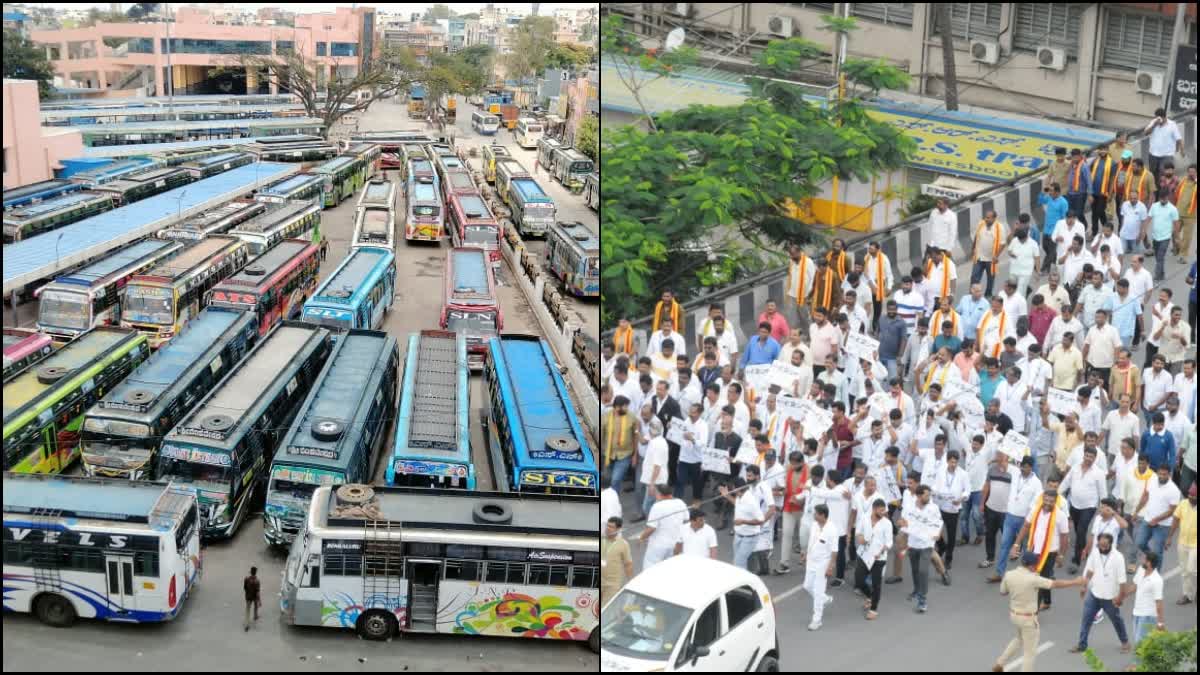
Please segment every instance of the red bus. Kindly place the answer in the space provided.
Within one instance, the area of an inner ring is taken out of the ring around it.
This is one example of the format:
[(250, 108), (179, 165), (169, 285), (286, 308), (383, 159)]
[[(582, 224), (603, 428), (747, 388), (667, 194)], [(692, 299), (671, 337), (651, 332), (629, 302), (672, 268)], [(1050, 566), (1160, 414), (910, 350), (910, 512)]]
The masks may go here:
[(447, 215), (453, 246), (458, 247), (482, 249), (487, 252), (489, 259), (494, 266), (499, 266), (501, 257), (500, 238), (503, 234), (501, 226), (477, 191), (467, 194), (455, 194), (450, 196), (447, 203)]
[(288, 239), (249, 262), (241, 271), (217, 284), (210, 292), (208, 305), (256, 312), (259, 336), (264, 336), (278, 323), (284, 319), (298, 317), (305, 301), (312, 296), (316, 288), (320, 262), (318, 245), (305, 240)]
[(475, 248), (453, 248), (447, 252), (444, 301), (440, 321), (440, 328), (463, 334), (466, 339), (468, 351), (468, 363), (472, 369), (482, 369), (489, 339), (497, 337), (504, 326), (496, 292), (493, 271), (485, 251)]
[(444, 200), (448, 201), (451, 195), (458, 194), (478, 194), (478, 188), (475, 183), (469, 172), (462, 170), (453, 170), (446, 172), (441, 186)]

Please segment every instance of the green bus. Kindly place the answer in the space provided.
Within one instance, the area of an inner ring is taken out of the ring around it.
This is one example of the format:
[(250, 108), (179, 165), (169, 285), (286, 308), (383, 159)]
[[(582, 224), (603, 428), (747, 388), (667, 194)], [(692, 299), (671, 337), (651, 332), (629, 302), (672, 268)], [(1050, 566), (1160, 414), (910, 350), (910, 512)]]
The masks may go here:
[(3, 243), (7, 244), (23, 240), (110, 210), (114, 208), (114, 201), (111, 194), (85, 190), (59, 196), (54, 198), (5, 211), (3, 217)]
[(126, 328), (99, 326), (83, 334), (37, 364), (27, 369), (3, 385), (3, 470), (28, 473), (60, 473), (80, 455), (80, 434), (85, 412), (148, 357), (150, 350), (145, 335)]
[(324, 180), (324, 206), (329, 207), (335, 206), (351, 195), (362, 185), (365, 162), (365, 158), (341, 155), (311, 169), (310, 173), (322, 176)]

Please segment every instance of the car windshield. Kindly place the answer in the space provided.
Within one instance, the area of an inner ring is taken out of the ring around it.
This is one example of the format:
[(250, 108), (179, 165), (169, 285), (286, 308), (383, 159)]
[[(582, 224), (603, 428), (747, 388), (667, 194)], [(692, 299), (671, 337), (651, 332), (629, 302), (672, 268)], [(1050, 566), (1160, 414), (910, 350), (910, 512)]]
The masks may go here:
[(126, 292), (122, 307), (124, 317), (134, 322), (167, 325), (174, 323), (174, 312), (170, 289), (159, 287), (128, 286)]
[(601, 641), (605, 650), (633, 658), (665, 661), (670, 657), (693, 611), (687, 608), (663, 601), (626, 589), (606, 605), (601, 618)]
[(90, 303), (86, 294), (52, 290), (48, 290), (41, 293), (39, 299), (39, 315), (38, 322), (46, 326), (79, 329), (85, 329), (89, 327), (89, 315)]

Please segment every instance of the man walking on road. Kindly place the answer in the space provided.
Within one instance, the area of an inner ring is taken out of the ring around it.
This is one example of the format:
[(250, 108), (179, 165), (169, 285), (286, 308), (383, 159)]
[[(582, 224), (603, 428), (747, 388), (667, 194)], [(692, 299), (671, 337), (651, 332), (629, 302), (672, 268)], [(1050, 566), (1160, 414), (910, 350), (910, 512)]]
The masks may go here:
[(628, 542), (621, 535), (623, 520), (618, 516), (611, 516), (605, 524), (605, 536), (601, 544), (601, 604), (614, 596), (632, 577), (634, 572), (632, 556)]
[(257, 567), (253, 566), (250, 569), (250, 574), (244, 578), (243, 584), (245, 601), (245, 608), (244, 631), (249, 631), (251, 623), (251, 617), (253, 611), (253, 621), (257, 622), (259, 619), (259, 609), (261, 605), (261, 600), (260, 591), (261, 587), (259, 578), (257, 576)]
[(824, 504), (817, 504), (814, 508), (814, 522), (810, 532), (806, 560), (806, 572), (803, 588), (809, 592), (813, 600), (813, 616), (808, 628), (811, 632), (821, 629), (825, 607), (833, 602), (833, 598), (825, 593), (828, 579), (833, 573), (834, 557), (837, 552), (841, 533), (837, 532), (836, 526), (829, 522), (829, 507)]
[(1120, 552), (1113, 549), (1113, 535), (1105, 531), (1097, 537), (1097, 548), (1091, 552), (1086, 562), (1084, 574), (1088, 586), (1079, 591), (1084, 602), (1079, 638), (1076, 645), (1069, 650), (1073, 653), (1079, 653), (1088, 649), (1088, 638), (1098, 611), (1102, 610), (1110, 618), (1121, 644), (1121, 653), (1130, 653), (1131, 646), (1120, 609), (1123, 596), (1122, 589), (1127, 581), (1124, 558)]
[(1001, 583), (1001, 593), (1010, 597), (1010, 619), (1017, 633), (993, 665), (992, 672), (1003, 672), (1006, 662), (1019, 651), (1023, 653), (1022, 672), (1033, 672), (1035, 658), (1040, 636), (1040, 628), (1037, 616), (1037, 595), (1042, 592), (1048, 593), (1050, 589), (1070, 587), (1087, 583), (1083, 577), (1069, 580), (1053, 580), (1040, 576), (1036, 571), (1041, 556), (1029, 550), (1022, 557), (1022, 566), (1007, 572)]

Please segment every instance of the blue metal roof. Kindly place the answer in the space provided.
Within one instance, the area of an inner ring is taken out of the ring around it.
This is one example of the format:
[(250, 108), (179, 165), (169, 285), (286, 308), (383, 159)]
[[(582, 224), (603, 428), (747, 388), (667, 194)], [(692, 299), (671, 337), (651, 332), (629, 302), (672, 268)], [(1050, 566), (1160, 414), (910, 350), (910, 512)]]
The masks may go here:
[(437, 193), (434, 184), (430, 183), (416, 183), (414, 186), (414, 192), (413, 197), (414, 201), (439, 201)]
[(289, 118), (204, 120), (187, 121), (167, 120), (105, 124), (96, 124), (55, 127), (56, 130), (77, 131), (90, 136), (99, 135), (163, 131), (229, 129), (247, 129), (282, 127), (322, 127), (324, 122), (320, 118), (300, 117)]
[(167, 248), (178, 247), (179, 242), (173, 240), (153, 239), (148, 239), (119, 250), (73, 273), (61, 276), (54, 280), (59, 283), (68, 283), (89, 286), (115, 272), (137, 261), (157, 253)]
[(108, 252), (122, 245), (179, 223), (193, 215), (221, 205), (256, 188), (273, 182), (298, 171), (298, 165), (267, 162), (259, 162), (233, 169), (66, 226), (57, 230), (32, 237), (3, 247), (3, 290), (7, 292), (39, 279), (47, 277)]
[(128, 519), (148, 519), (167, 486), (161, 483), (118, 481), (100, 481), (61, 476), (5, 476), (3, 480), (3, 503), (6, 514), (14, 511), (28, 513), (36, 509), (65, 512), (82, 517)]
[(459, 202), (463, 209), (464, 213), (470, 215), (478, 212), (478, 218), (493, 218), (491, 212), (482, 198), (478, 193), (473, 194), (457, 195)]
[(486, 257), (486, 251), (476, 248), (462, 250), (456, 249), (452, 251), (453, 271), (453, 281), (452, 292), (454, 296), (463, 295), (464, 299), (470, 299), (481, 294), (491, 295), (488, 283), (487, 272), (490, 266)]
[(299, 174), (286, 179), (259, 191), (259, 194), (272, 194), (270, 195), (283, 194), (307, 186), (313, 183), (322, 183), (324, 178), (310, 174)]
[[(350, 307), (357, 304), (359, 296), (364, 295), (370, 290), (364, 282), (379, 269), (383, 269), (392, 263), (394, 256), (392, 252), (381, 248), (364, 247), (352, 250), (351, 254), (342, 263), (320, 286), (306, 305), (313, 304), (326, 304)], [(330, 291), (341, 291), (348, 290), (350, 295), (343, 297), (330, 294)]]
[(38, 217), (49, 212), (78, 205), (98, 198), (108, 196), (89, 191), (84, 191), (60, 195), (37, 203), (24, 206), (11, 210), (5, 214), (5, 221)]
[[(262, 137), (256, 138), (249, 138), (213, 139), (164, 143), (154, 143), (90, 147), (82, 148), (83, 157), (124, 157), (153, 155), (157, 153), (168, 151), (194, 149), (208, 149), (213, 147), (247, 145), (261, 141)], [(275, 136), (269, 138), (288, 138), (293, 136)]]
[(551, 198), (546, 194), (534, 179), (530, 178), (519, 178), (511, 180), (511, 188), (519, 194), (523, 201), (527, 202), (552, 202)]

